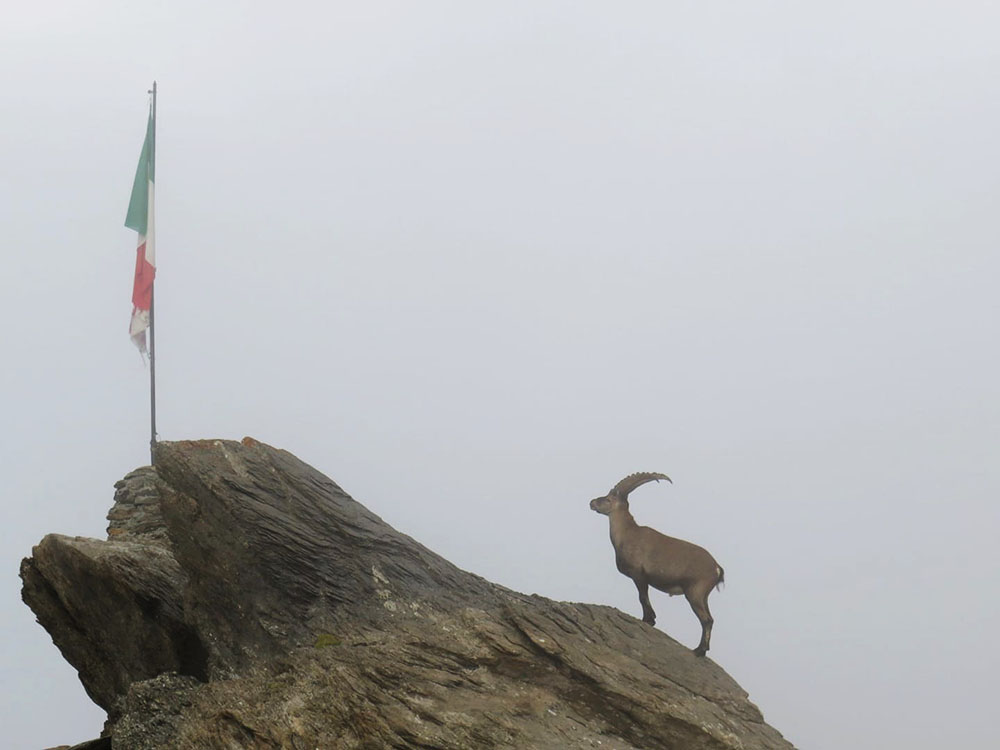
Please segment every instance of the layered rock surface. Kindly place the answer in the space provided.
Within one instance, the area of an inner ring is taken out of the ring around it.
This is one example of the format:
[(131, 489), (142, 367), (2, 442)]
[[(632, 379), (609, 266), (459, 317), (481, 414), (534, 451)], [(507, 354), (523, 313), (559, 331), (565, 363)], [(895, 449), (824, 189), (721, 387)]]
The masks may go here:
[(460, 569), (383, 522), (326, 477), (288, 453), (247, 438), (242, 441), (190, 441), (158, 444), (155, 467), (136, 470), (117, 483), (108, 541), (49, 534), (22, 563), (23, 597), (74, 668), (91, 698), (109, 713), (103, 739), (88, 747), (119, 750), (241, 748), (300, 750), (319, 748), (556, 748), (746, 750), (791, 748), (724, 671), (641, 621), (608, 607), (557, 602), (510, 591)]

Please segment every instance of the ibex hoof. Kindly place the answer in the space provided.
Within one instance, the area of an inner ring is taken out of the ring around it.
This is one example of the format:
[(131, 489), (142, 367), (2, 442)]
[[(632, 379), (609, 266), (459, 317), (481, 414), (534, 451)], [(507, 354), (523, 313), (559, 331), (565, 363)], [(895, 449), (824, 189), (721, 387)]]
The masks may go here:
[(692, 651), (698, 657), (704, 657), (709, 647), (699, 646)]
[(651, 615), (648, 615), (643, 617), (643, 622), (644, 622), (651, 625), (655, 625), (655, 616)]

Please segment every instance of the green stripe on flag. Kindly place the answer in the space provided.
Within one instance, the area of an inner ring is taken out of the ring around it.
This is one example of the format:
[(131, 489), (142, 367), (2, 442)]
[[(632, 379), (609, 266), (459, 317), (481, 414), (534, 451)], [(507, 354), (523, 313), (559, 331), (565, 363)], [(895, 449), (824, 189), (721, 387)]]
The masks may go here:
[(125, 221), (125, 226), (136, 231), (142, 235), (146, 235), (148, 219), (148, 193), (150, 183), (154, 182), (154, 161), (153, 157), (154, 141), (153, 130), (154, 124), (151, 112), (148, 122), (146, 134), (135, 176), (132, 191)]

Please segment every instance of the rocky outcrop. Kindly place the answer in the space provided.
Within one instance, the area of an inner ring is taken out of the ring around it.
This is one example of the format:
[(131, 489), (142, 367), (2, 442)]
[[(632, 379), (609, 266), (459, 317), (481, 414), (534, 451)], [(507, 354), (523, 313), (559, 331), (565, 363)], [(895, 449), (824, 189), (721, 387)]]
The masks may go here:
[(79, 676), (90, 697), (109, 713), (101, 746), (117, 750), (239, 748), (558, 748), (740, 750), (791, 748), (723, 669), (634, 618), (608, 607), (557, 602), (510, 591), (462, 570), (385, 524), (330, 480), (289, 453), (247, 440), (159, 443), (155, 468), (138, 469), (117, 483), (108, 541), (47, 535), (22, 564), (23, 597)]

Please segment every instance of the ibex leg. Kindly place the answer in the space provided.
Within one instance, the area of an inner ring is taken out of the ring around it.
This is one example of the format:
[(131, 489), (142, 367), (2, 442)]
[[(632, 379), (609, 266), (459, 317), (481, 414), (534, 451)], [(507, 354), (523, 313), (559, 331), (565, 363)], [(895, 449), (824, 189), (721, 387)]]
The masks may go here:
[(638, 580), (634, 581), (639, 593), (639, 598), (643, 611), (643, 621), (651, 625), (655, 625), (655, 613), (650, 603), (648, 593), (648, 584), (644, 582), (640, 583)]
[(698, 618), (702, 626), (702, 634), (700, 643), (693, 651), (698, 656), (704, 656), (709, 649), (712, 627), (714, 622), (709, 609), (707, 599), (711, 588), (706, 590), (698, 589), (686, 591), (685, 595), (692, 609)]

